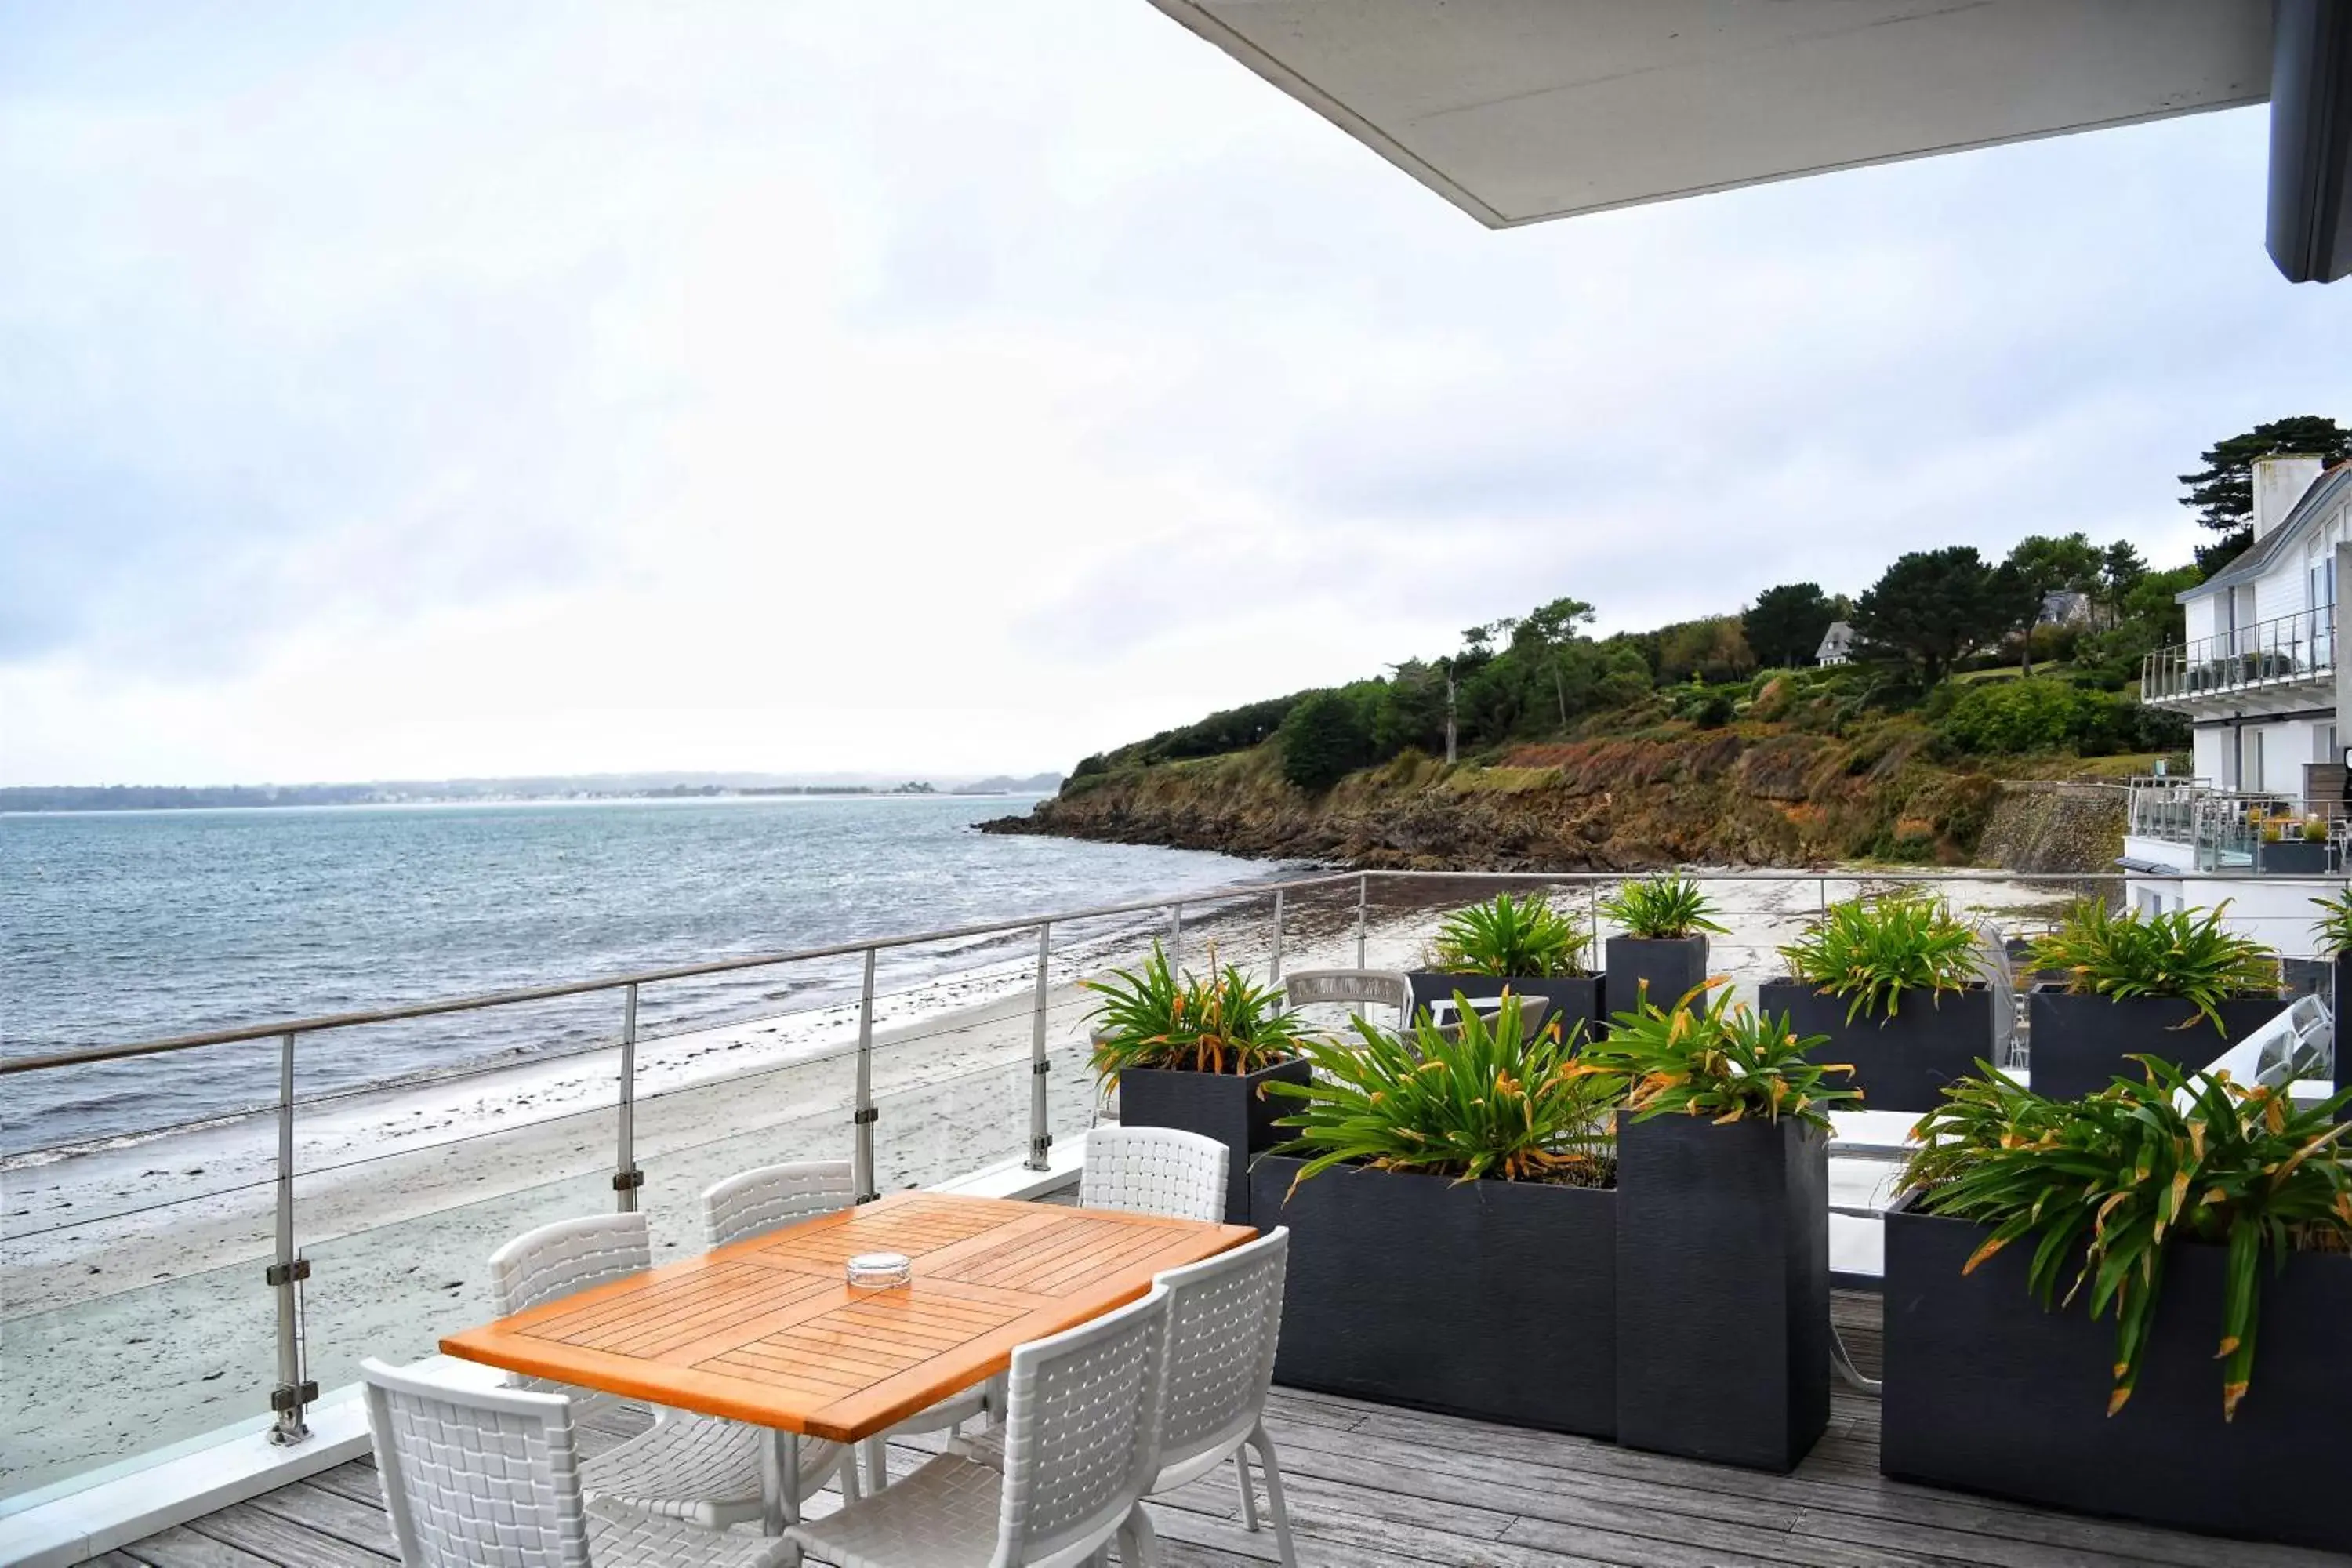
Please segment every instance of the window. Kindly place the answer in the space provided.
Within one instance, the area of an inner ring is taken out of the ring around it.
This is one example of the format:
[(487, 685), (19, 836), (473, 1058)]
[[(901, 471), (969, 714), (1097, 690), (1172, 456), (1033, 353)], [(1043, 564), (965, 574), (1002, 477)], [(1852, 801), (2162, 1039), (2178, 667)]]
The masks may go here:
[(2338, 759), (2336, 726), (2332, 723), (2314, 726), (2314, 753), (2312, 761), (2322, 763), (2335, 763)]
[(2257, 729), (2240, 731), (2244, 738), (2243, 772), (2244, 782), (2242, 788), (2248, 793), (2259, 793), (2266, 788), (2266, 778), (2263, 763), (2263, 731)]

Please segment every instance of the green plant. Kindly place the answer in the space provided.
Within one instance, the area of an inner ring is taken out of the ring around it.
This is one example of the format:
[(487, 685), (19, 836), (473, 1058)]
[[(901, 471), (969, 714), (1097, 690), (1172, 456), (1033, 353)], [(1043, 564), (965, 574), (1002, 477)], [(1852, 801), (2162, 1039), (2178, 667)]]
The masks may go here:
[(1095, 1026), (1092, 1067), (1107, 1083), (1130, 1068), (1186, 1070), (1245, 1075), (1295, 1056), (1307, 1029), (1297, 1015), (1285, 1009), (1275, 988), (1255, 984), (1234, 966), (1217, 967), (1212, 947), (1208, 978), (1176, 973), (1158, 942), (1139, 971), (1114, 970), (1108, 978), (1080, 983), (1105, 998), (1089, 1016)]
[(2116, 997), (2162, 996), (2189, 1000), (2218, 1032), (2227, 1034), (2217, 1004), (2236, 995), (2276, 994), (2278, 976), (2274, 957), (2256, 941), (2232, 933), (2221, 924), (2228, 900), (2208, 911), (2176, 910), (2158, 914), (2111, 911), (2098, 900), (2078, 901), (2057, 929), (2033, 942), (2034, 967), (2065, 972), (2070, 993)]
[(1654, 940), (1674, 940), (1690, 937), (1703, 931), (1721, 933), (1726, 929), (1710, 919), (1714, 907), (1695, 880), (1671, 872), (1624, 884), (1599, 904), (1600, 912), (1633, 937)]
[(2301, 836), (2305, 842), (2325, 842), (2328, 836), (2328, 826), (2325, 819), (2315, 815), (2305, 818), (2302, 825)]
[(2322, 914), (2312, 929), (2321, 952), (2327, 956), (2339, 956), (2352, 950), (2352, 887), (2347, 887), (2332, 897), (2315, 898), (2309, 900)]
[(1305, 1159), (1298, 1182), (1344, 1163), (1453, 1177), (1603, 1186), (1613, 1170), (1612, 1116), (1622, 1081), (1578, 1070), (1575, 1055), (1582, 1027), (1563, 1037), (1556, 1021), (1531, 1036), (1524, 1030), (1519, 999), (1507, 995), (1491, 1023), (1457, 997), (1459, 1028), (1438, 1029), (1425, 1015), (1402, 1036), (1355, 1019), (1355, 1039), (1313, 1038), (1304, 1044), (1315, 1075), (1309, 1084), (1268, 1083), (1269, 1093), (1301, 1102), (1297, 1113), (1278, 1119), (1297, 1135), (1275, 1152)]
[(2302, 1110), (2281, 1090), (2237, 1086), (2225, 1074), (2187, 1073), (2156, 1057), (2139, 1057), (2146, 1081), (2124, 1080), (2076, 1102), (2044, 1100), (1982, 1063), (1983, 1079), (1961, 1080), (1918, 1126), (1919, 1150), (1906, 1167), (1905, 1185), (1919, 1190), (1921, 1210), (1987, 1226), (1991, 1234), (1969, 1259), (1966, 1273), (2017, 1240), (2034, 1239), (2029, 1279), (2046, 1308), (2084, 1298), (2095, 1321), (2114, 1309), (2116, 1332), (2109, 1415), (2122, 1408), (2134, 1391), (2158, 1301), (2169, 1245), (2182, 1238), (2226, 1247), (2227, 1280), (2219, 1343), (2225, 1418), (2232, 1418), (2252, 1380), (2263, 1253), (2279, 1268), (2291, 1250), (2352, 1250), (2352, 1173), (2338, 1142), (2352, 1125), (2334, 1119), (2352, 1092)]
[(1433, 946), (1433, 967), (1442, 973), (1486, 976), (1550, 977), (1584, 974), (1583, 959), (1592, 941), (1588, 929), (1539, 897), (1518, 899), (1503, 892), (1490, 900), (1455, 910), (1443, 920)]
[(1829, 1074), (1852, 1074), (1850, 1065), (1815, 1063), (1807, 1053), (1829, 1041), (1826, 1036), (1798, 1036), (1785, 1012), (1777, 1018), (1733, 1002), (1727, 986), (1708, 1002), (1703, 992), (1726, 984), (1718, 979), (1695, 990), (1669, 1012), (1647, 1002), (1634, 1011), (1615, 1013), (1608, 1036), (1583, 1050), (1579, 1070), (1622, 1077), (1627, 1083), (1625, 1104), (1640, 1120), (1667, 1114), (1706, 1116), (1722, 1124), (1756, 1117), (1775, 1121), (1786, 1117), (1826, 1128), (1832, 1105), (1861, 1100), (1859, 1091), (1830, 1086)]
[(1797, 942), (1780, 949), (1796, 978), (1814, 985), (1820, 994), (1851, 998), (1846, 1021), (1868, 1015), (1896, 1016), (1903, 994), (1959, 992), (1980, 973), (1976, 931), (1937, 899), (1916, 891), (1835, 904)]
[(1359, 705), (1339, 690), (1325, 690), (1307, 693), (1291, 707), (1278, 728), (1284, 778), (1300, 789), (1319, 795), (1349, 773), (1374, 760), (1370, 721)]
[(2284, 841), (2284, 831), (2282, 823), (2268, 820), (2263, 826), (2261, 832), (2262, 842), (2265, 844), (2278, 844)]

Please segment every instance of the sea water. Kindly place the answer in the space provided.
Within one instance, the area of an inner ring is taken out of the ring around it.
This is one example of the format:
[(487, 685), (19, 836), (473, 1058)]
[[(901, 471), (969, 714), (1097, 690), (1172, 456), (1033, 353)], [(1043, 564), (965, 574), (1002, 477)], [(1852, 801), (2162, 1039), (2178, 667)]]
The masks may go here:
[[(1212, 854), (975, 832), (979, 820), (1028, 808), (1027, 799), (909, 795), (89, 813), (0, 816), (0, 1056), (18, 1057), (971, 924), (1204, 889), (1266, 877), (1269, 867)], [(0, 1154), (19, 1154), (217, 1118), (268, 1102), (277, 1093), (276, 1046), (260, 1041), (0, 1079)], [(299, 1092), (304, 1096), (611, 1042), (621, 1026), (618, 993), (308, 1036), (300, 1044)], [(667, 983), (645, 989), (640, 1026), (649, 1033), (819, 1004), (856, 991), (855, 958)], [(885, 955), (884, 987), (1017, 957), (1034, 939), (1018, 933)]]

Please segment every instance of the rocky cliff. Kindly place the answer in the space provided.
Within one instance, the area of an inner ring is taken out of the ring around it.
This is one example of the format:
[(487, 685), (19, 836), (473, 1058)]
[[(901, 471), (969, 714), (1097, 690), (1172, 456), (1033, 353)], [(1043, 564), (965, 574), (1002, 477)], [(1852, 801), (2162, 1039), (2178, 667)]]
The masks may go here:
[(2103, 869), (2120, 848), (2120, 791), (2006, 789), (1992, 774), (1934, 763), (1916, 728), (1891, 724), (1857, 740), (1799, 732), (1748, 736), (1731, 730), (1522, 747), (1490, 766), (1444, 765), (1411, 752), (1313, 797), (1283, 782), (1272, 749), (1083, 777), (1029, 815), (985, 824), (986, 831), (1048, 834), (1392, 868), (1633, 869), (1677, 863), (1793, 867), (1864, 858), (1939, 864), (2009, 864), (2019, 854), (2042, 869)]

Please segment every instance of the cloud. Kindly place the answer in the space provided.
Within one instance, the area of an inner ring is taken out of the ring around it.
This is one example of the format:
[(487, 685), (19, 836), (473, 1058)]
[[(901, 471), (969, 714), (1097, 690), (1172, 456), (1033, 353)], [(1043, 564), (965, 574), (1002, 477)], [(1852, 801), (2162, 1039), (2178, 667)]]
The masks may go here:
[(1028, 770), (1232, 705), (1446, 648), (1462, 626), (1573, 592), (1619, 627), (1733, 607), (1776, 580), (1859, 589), (1899, 550), (2078, 528), (2177, 558), (2194, 538), (2171, 480), (2210, 439), (2283, 412), (2344, 411), (2343, 338), (2326, 292), (2280, 284), (2259, 250), (2263, 119), (2242, 112), (1872, 170), (1491, 235), (1142, 5), (931, 5), (271, 8), (54, 8), (0, 20), (0, 780), (280, 779), (678, 767)]

